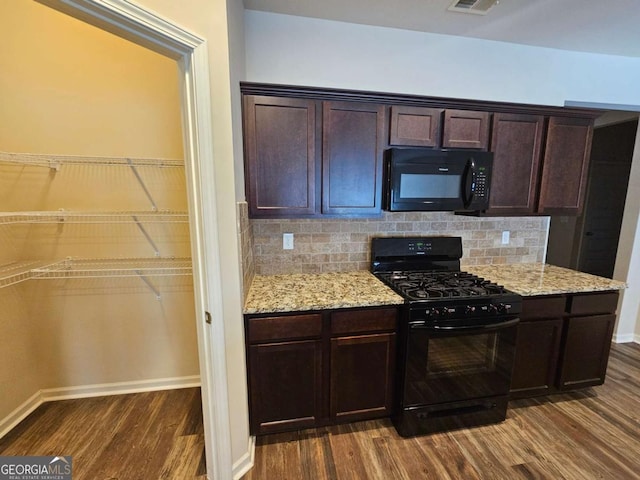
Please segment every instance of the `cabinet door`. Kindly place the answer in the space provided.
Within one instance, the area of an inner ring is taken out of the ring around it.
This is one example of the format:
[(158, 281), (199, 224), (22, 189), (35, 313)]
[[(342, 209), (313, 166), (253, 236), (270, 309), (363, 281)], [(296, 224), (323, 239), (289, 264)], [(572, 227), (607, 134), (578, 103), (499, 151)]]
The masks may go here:
[(537, 206), (536, 202), (539, 183), (539, 170), (542, 140), (544, 129), (544, 116), (496, 113), (493, 119), (493, 130), (491, 146), (491, 150), (494, 154), (492, 177), (490, 192), (490, 206), (487, 213), (496, 214), (531, 214), (536, 212)]
[(443, 148), (454, 148), (487, 150), (489, 142), (489, 126), (490, 114), (487, 112), (482, 112), (459, 110), (445, 110), (443, 141)]
[(304, 428), (314, 427), (322, 414), (322, 352), (320, 340), (251, 345), (249, 351), (250, 421), (251, 434), (262, 434)]
[(443, 110), (419, 107), (399, 106), (392, 106), (390, 113), (390, 133), (389, 144), (393, 146), (440, 147), (441, 118)]
[(616, 316), (612, 314), (583, 317), (575, 317), (566, 319), (566, 329), (564, 337), (563, 354), (560, 367), (559, 387), (564, 390), (568, 390), (597, 385), (604, 382)]
[(592, 119), (550, 117), (549, 122), (542, 174), (538, 212), (545, 214), (567, 214), (578, 215), (582, 210), (585, 194), (593, 128), (593, 123)]
[(563, 320), (559, 318), (546, 320), (530, 321), (522, 321), (518, 327), (518, 334), (510, 394), (511, 398), (520, 398), (551, 393), (553, 392), (557, 370)]
[(395, 333), (376, 334), (336, 338), (331, 339), (330, 417), (333, 422), (352, 421), (391, 415), (395, 361), (395, 347), (396, 337)]
[(378, 215), (381, 211), (383, 134), (384, 128), (384, 107), (380, 105), (345, 102), (333, 102), (327, 101), (323, 103), (322, 204), (322, 214), (365, 215)]
[(249, 214), (253, 217), (276, 217), (300, 215), (310, 215), (316, 213), (316, 103), (312, 100), (283, 98), (260, 96), (246, 96), (244, 100), (244, 117), (245, 139), (246, 187), (249, 206)]

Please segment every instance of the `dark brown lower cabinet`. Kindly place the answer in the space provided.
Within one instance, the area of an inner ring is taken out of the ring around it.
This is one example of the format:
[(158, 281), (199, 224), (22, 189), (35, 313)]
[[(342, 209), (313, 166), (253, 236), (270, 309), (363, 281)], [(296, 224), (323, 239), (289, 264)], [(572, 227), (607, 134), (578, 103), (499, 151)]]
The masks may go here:
[(272, 316), (246, 316), (245, 321), (247, 345), (247, 371), (248, 377), (250, 429), (252, 434), (257, 435), (312, 427), (349, 421), (370, 419), (390, 415), (393, 404), (397, 315), (397, 308), (348, 309), (307, 313), (301, 312)]
[(289, 342), (249, 346), (249, 360), (252, 366), (252, 373), (250, 379), (252, 429), (256, 432), (269, 433), (285, 430), (314, 427), (322, 414), (322, 353), (321, 342), (317, 340)]
[(565, 342), (559, 376), (559, 389), (568, 390), (602, 384), (604, 382), (616, 316), (612, 314), (570, 318), (566, 319)]
[(518, 336), (511, 388), (511, 398), (519, 398), (547, 394), (553, 392), (557, 368), (562, 329), (562, 318), (556, 319), (546, 319), (534, 321), (521, 321), (518, 330)]
[(615, 321), (618, 296), (618, 292), (605, 292), (603, 293), (572, 294), (552, 296), (525, 297), (523, 301), (523, 310), (519, 327), (510, 398), (522, 398), (599, 385), (604, 383)]
[(336, 338), (331, 339), (331, 358), (330, 415), (333, 422), (352, 421), (391, 415), (392, 403), (396, 337), (395, 333), (375, 334)]

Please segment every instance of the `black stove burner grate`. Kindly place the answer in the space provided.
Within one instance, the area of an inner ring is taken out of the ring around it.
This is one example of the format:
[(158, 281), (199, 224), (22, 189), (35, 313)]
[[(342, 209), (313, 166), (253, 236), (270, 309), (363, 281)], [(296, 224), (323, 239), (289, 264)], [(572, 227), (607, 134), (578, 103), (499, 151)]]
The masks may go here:
[(379, 274), (379, 276), (398, 292), (413, 300), (478, 297), (508, 293), (503, 287), (482, 278), (466, 272), (420, 271), (422, 272), (394, 272), (387, 274)]

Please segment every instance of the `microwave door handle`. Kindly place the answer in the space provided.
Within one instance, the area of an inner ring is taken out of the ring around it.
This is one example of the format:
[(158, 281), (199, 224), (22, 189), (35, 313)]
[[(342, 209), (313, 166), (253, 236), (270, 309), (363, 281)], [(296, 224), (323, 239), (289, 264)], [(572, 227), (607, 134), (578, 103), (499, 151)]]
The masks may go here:
[(463, 183), (463, 204), (464, 208), (469, 208), (473, 200), (475, 195), (476, 183), (476, 169), (475, 162), (473, 158), (469, 158), (466, 163), (464, 176)]

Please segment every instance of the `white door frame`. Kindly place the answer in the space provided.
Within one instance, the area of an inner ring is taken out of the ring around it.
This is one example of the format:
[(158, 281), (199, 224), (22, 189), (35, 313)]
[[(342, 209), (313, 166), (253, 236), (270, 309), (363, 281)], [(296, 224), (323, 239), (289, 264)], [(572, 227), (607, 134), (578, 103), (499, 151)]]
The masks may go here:
[[(202, 394), (205, 445), (208, 478), (223, 480), (232, 479), (232, 462), (228, 399), (218, 235), (214, 179), (212, 126), (208, 52), (205, 40), (125, 0), (36, 0), (46, 5), (174, 59), (178, 61), (181, 79), (182, 115), (193, 268), (198, 348)], [(206, 312), (210, 312), (214, 320), (209, 324), (205, 323)]]

